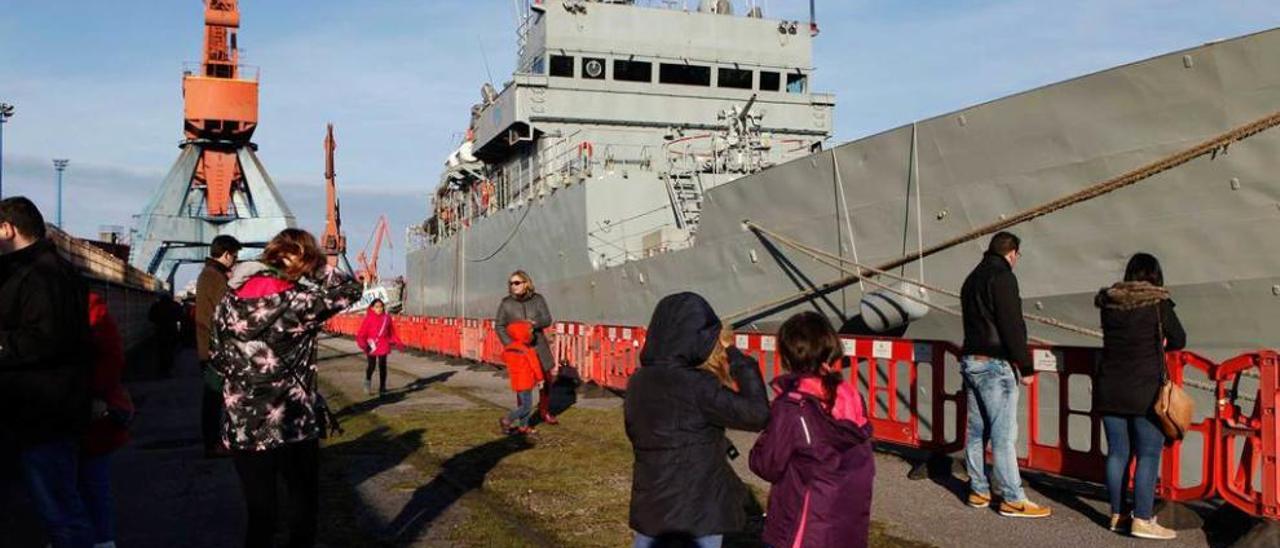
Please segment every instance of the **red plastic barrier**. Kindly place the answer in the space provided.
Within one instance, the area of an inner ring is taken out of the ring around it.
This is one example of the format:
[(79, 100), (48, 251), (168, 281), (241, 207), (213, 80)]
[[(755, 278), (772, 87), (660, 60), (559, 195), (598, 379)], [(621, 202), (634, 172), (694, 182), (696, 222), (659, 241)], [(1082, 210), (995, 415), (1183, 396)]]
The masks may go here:
[[(1165, 447), (1157, 493), (1163, 499), (1179, 501), (1199, 500), (1221, 495), (1228, 503), (1255, 516), (1280, 519), (1280, 477), (1275, 461), (1280, 452), (1280, 434), (1274, 412), (1280, 397), (1280, 355), (1268, 350), (1242, 355), (1219, 365), (1190, 352), (1174, 352), (1165, 357), (1171, 380), (1194, 390), (1213, 389), (1217, 404), (1189, 427), (1188, 438)], [(963, 448), (967, 405), (959, 373), (957, 348), (949, 343), (866, 337), (841, 337), (846, 356), (836, 365), (866, 398), (876, 438), (882, 442), (929, 451), (953, 452)], [(1101, 420), (1079, 383), (1091, 383), (1099, 354), (1098, 348), (1036, 347), (1034, 353), (1038, 374), (1027, 389), (1022, 419), (1027, 428), (1023, 468), (1096, 482), (1104, 481), (1105, 465)], [(574, 367), (584, 381), (622, 390), (636, 369), (646, 337), (644, 328), (560, 322), (547, 331), (557, 363)], [(395, 325), (407, 345), (434, 353), (500, 364), (502, 347), (492, 320), (398, 316)], [(767, 382), (782, 372), (774, 335), (743, 332), (736, 335), (736, 346), (757, 360)], [(1258, 380), (1257, 401), (1247, 411), (1239, 404), (1235, 389), (1246, 377)], [(332, 318), (325, 329), (350, 336), (357, 332), (362, 316), (349, 314)], [(1198, 478), (1184, 470), (1184, 462), (1201, 462)], [(1202, 382), (1188, 376), (1204, 377)]]
[[(1192, 424), (1183, 440), (1174, 441), (1163, 450), (1159, 479), (1156, 490), (1157, 496), (1165, 500), (1180, 501), (1203, 500), (1214, 496), (1215, 486), (1216, 453), (1214, 449), (1218, 434), (1219, 425), (1214, 409), (1199, 409), (1197, 414), (1203, 414), (1202, 419)], [(1218, 366), (1207, 359), (1194, 353), (1182, 351), (1169, 353), (1166, 357), (1167, 370), (1171, 381), (1189, 390), (1194, 388), (1189, 386), (1188, 369), (1196, 371), (1207, 380), (1212, 380)], [(1195, 457), (1200, 459), (1199, 482), (1192, 483), (1193, 479), (1182, 476), (1183, 461)], [(1197, 446), (1200, 451), (1191, 454)]]
[[(900, 339), (843, 336), (841, 340), (846, 357), (834, 365), (837, 370), (846, 371), (846, 378), (854, 384), (867, 401), (870, 419), (877, 439), (915, 448), (948, 452), (962, 448), (965, 401), (957, 379), (952, 389), (947, 389), (945, 364), (948, 357), (957, 354), (953, 345), (936, 342), (917, 342)], [(747, 355), (756, 359), (767, 383), (782, 372), (781, 361), (776, 349), (776, 337), (768, 334), (747, 333), (736, 335), (735, 345)], [(949, 425), (946, 416), (949, 404), (954, 414)]]
[(597, 356), (600, 364), (594, 380), (603, 386), (616, 389), (625, 389), (628, 378), (638, 367), (639, 355), (645, 340), (645, 330), (641, 328), (614, 326), (595, 326), (594, 336), (598, 343)]
[[(1275, 412), (1280, 390), (1280, 378), (1277, 370), (1280, 365), (1280, 357), (1274, 351), (1260, 351), (1239, 356), (1221, 364), (1216, 372), (1219, 432), (1215, 451), (1218, 459), (1215, 479), (1218, 492), (1226, 502), (1252, 515), (1275, 519), (1280, 518), (1280, 503), (1277, 499), (1277, 469), (1276, 465), (1278, 436)], [(1245, 413), (1241, 408), (1236, 388), (1244, 379), (1244, 374), (1251, 371), (1258, 372), (1258, 389), (1252, 412)]]
[(595, 363), (592, 342), (593, 331), (590, 327), (580, 323), (564, 322), (558, 322), (553, 326), (554, 332), (551, 340), (553, 355), (558, 365), (566, 365), (575, 369), (581, 379), (596, 383), (599, 375)]

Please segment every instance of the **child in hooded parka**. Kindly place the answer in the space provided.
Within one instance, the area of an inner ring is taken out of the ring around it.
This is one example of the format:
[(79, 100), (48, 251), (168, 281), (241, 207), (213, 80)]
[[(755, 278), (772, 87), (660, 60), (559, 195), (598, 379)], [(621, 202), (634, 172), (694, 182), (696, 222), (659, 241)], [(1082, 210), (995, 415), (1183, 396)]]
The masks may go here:
[(528, 423), (533, 411), (533, 393), (544, 380), (542, 369), (536, 350), (532, 347), (534, 330), (531, 322), (524, 320), (508, 323), (507, 332), (512, 342), (503, 350), (503, 359), (508, 371), (511, 389), (516, 393), (518, 406), (499, 421), (505, 433), (529, 434), (534, 432)]

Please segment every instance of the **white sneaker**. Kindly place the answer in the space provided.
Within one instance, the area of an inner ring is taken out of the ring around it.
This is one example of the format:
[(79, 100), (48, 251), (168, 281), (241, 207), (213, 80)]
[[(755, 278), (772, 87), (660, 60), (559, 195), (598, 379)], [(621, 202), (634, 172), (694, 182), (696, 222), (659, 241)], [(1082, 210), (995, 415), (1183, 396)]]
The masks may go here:
[(1149, 520), (1140, 519), (1135, 517), (1132, 522), (1130, 533), (1134, 537), (1157, 540), (1171, 540), (1177, 538), (1177, 532), (1170, 529), (1159, 525), (1154, 517)]
[(366, 395), (372, 395), (371, 380), (367, 379), (363, 381), (363, 388)]

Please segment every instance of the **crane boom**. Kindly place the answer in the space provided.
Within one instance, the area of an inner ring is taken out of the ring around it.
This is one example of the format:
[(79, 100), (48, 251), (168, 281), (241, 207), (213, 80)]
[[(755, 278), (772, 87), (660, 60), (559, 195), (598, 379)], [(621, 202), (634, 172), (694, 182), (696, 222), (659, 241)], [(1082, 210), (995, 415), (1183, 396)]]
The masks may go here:
[(346, 238), (341, 228), (340, 208), (336, 188), (336, 175), (334, 165), (334, 154), (336, 150), (336, 142), (333, 131), (333, 124), (329, 123), (327, 127), (327, 132), (324, 144), (325, 157), (326, 205), (326, 224), (321, 243), (322, 250), (327, 257), (329, 264), (336, 266), (340, 258), (345, 264), (345, 256), (347, 248)]
[(357, 278), (361, 280), (367, 285), (374, 283), (379, 280), (378, 261), (384, 240), (388, 248), (392, 247), (391, 240), (386, 238), (389, 233), (389, 225), (386, 215), (381, 215), (364, 249), (357, 255), (357, 260), (362, 270), (357, 274)]

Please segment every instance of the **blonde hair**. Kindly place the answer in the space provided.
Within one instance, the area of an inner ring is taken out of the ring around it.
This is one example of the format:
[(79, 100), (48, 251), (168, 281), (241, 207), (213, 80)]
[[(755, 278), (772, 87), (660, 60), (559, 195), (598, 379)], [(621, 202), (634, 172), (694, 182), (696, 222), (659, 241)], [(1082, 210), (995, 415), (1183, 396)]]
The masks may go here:
[[(526, 290), (523, 296), (531, 296), (536, 293), (536, 292), (532, 278), (523, 270), (517, 270), (508, 275), (508, 283), (512, 277), (519, 277), (524, 283)], [(508, 290), (510, 293), (510, 288), (508, 285)]]
[(710, 355), (699, 367), (715, 375), (723, 387), (737, 391), (737, 385), (731, 374), (729, 358), (727, 351), (728, 346), (725, 341), (732, 340), (733, 332), (731, 327), (727, 324), (722, 324), (723, 326)]

